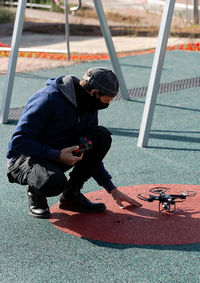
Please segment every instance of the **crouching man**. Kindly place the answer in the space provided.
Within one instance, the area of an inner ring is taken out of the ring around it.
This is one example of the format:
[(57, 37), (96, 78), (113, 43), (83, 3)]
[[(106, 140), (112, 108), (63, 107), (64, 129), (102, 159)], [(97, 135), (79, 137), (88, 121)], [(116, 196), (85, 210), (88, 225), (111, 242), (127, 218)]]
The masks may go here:
[[(72, 75), (66, 76), (62, 76), (56, 79), (49, 79), (46, 86), (35, 93), (28, 101), (9, 143), (7, 156), (8, 160), (8, 178), (10, 182), (14, 182), (23, 185), (27, 185), (28, 208), (30, 216), (41, 218), (50, 218), (49, 207), (47, 201), (47, 197), (57, 196), (61, 194), (59, 201), (59, 207), (62, 209), (81, 212), (100, 212), (105, 211), (106, 207), (103, 203), (95, 203), (86, 198), (81, 192), (83, 185), (89, 178), (93, 177), (100, 186), (104, 187), (120, 207), (123, 207), (122, 202), (125, 201), (136, 206), (141, 206), (138, 202), (118, 190), (118, 188), (112, 182), (110, 174), (105, 169), (102, 161), (109, 150), (111, 145), (111, 133), (105, 128), (98, 125), (98, 110), (107, 108), (112, 99), (118, 94), (119, 88), (119, 83), (117, 77), (111, 70), (97, 67), (88, 70), (81, 80)], [(79, 139), (82, 137), (86, 138), (92, 142), (92, 148), (78, 156), (73, 153), (79, 149)], [(69, 181), (64, 173), (71, 168)]]

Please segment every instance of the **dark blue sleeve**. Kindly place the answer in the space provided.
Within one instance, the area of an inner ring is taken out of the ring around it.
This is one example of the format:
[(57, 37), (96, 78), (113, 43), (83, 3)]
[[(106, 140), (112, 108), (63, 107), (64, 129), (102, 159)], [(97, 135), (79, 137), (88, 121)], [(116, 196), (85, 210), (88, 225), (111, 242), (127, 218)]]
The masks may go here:
[(93, 127), (98, 125), (98, 111), (94, 111), (96, 112), (92, 112), (91, 116), (89, 120), (89, 127)]
[(60, 150), (55, 150), (45, 145), (38, 142), (38, 138), (42, 132), (48, 120), (52, 114), (54, 110), (53, 109), (53, 103), (47, 93), (46, 95), (37, 97), (37, 96), (30, 99), (26, 106), (18, 124), (9, 143), (9, 151), (7, 155), (8, 159), (9, 158), (15, 157), (11, 155), (19, 155), (23, 154), (27, 156), (31, 156), (37, 158), (44, 158), (52, 160), (59, 160)]
[(103, 162), (101, 162), (98, 168), (93, 176), (92, 176), (94, 179), (98, 184), (99, 185), (105, 188), (108, 193), (111, 193), (112, 190), (116, 188), (116, 187), (113, 183), (111, 179), (112, 179), (112, 178), (109, 173), (108, 173), (104, 167), (104, 166)]

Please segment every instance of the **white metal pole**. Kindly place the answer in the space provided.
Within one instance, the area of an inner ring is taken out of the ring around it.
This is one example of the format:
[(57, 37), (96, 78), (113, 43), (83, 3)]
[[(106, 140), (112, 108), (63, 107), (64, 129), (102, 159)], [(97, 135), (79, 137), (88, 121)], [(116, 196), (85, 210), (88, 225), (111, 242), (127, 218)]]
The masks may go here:
[(160, 81), (163, 64), (168, 40), (173, 13), (174, 10), (175, 0), (166, 0), (165, 5), (163, 11), (158, 38), (158, 42), (155, 53), (151, 73), (147, 93), (143, 114), (138, 141), (138, 147), (146, 147), (148, 144), (149, 135), (153, 118), (156, 100), (159, 88)]
[(68, 0), (65, 0), (65, 19), (66, 17), (65, 24), (65, 32), (66, 36), (67, 52), (67, 56), (69, 62), (70, 60), (70, 37), (69, 26), (68, 11)]
[(14, 27), (11, 44), (11, 51), (9, 61), (7, 74), (6, 79), (6, 84), (5, 86), (3, 98), (2, 105), (0, 113), (0, 122), (3, 123), (7, 123), (8, 121), (8, 117), (11, 99), (15, 73), (17, 60), (18, 56), (18, 51), (21, 39), (23, 25), (26, 6), (27, 0), (19, 0), (16, 15)]
[(186, 15), (186, 24), (188, 25), (189, 20), (188, 19), (188, 0), (186, 0), (186, 13), (185, 11)]
[(117, 56), (110, 31), (109, 27), (108, 26), (106, 18), (101, 1), (102, 0), (93, 0), (96, 9), (97, 15), (99, 19), (101, 30), (105, 40), (107, 47), (111, 60), (114, 70), (119, 80), (120, 87), (120, 91), (123, 98), (128, 100), (130, 98), (129, 97), (125, 82), (122, 72)]

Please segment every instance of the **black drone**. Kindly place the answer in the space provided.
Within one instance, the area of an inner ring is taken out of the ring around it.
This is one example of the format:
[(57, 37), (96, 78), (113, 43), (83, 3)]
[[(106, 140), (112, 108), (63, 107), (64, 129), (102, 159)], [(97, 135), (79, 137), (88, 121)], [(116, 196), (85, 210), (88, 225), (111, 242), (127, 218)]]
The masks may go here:
[[(157, 201), (159, 201), (159, 212), (163, 211), (170, 212), (170, 213), (175, 211), (176, 209), (176, 203), (185, 201), (187, 197), (192, 197), (196, 195), (197, 193), (194, 191), (189, 191), (183, 192), (180, 194), (164, 194), (171, 189), (164, 187), (156, 187), (151, 189), (148, 191), (156, 195), (148, 194), (148, 197), (143, 196), (145, 195), (139, 194), (137, 196), (138, 198), (145, 201), (152, 202), (156, 200)], [(179, 199), (181, 200), (176, 200)], [(162, 205), (162, 209), (161, 207)]]

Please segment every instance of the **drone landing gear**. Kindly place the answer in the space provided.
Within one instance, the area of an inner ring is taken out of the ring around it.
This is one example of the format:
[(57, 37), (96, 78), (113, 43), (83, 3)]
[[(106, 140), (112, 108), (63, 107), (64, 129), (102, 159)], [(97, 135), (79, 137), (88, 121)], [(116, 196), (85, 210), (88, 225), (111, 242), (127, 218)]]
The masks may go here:
[(159, 202), (159, 213), (163, 211), (170, 213), (173, 213), (176, 209), (176, 203), (172, 204), (173, 203), (163, 202)]

